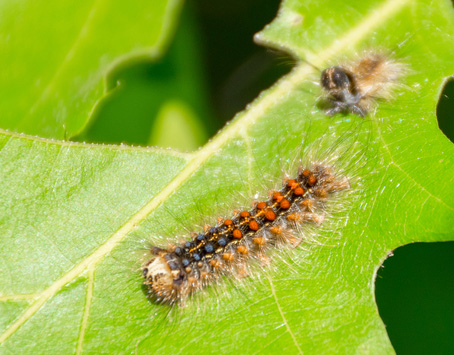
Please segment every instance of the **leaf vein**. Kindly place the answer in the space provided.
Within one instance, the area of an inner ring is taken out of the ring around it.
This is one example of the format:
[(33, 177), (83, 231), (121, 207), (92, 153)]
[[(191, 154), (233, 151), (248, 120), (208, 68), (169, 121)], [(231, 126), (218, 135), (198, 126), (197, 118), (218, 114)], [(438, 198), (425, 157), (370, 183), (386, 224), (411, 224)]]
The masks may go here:
[(89, 314), (92, 301), (94, 284), (94, 271), (91, 266), (88, 271), (88, 281), (86, 299), (85, 307), (79, 336), (77, 348), (77, 354), (81, 354), (83, 349), (83, 343), (88, 322)]
[(303, 354), (302, 350), (299, 345), (296, 338), (287, 321), (280, 305), (277, 297), (273, 282), (272, 281), (268, 276), (268, 280), (270, 284), (272, 294), (278, 310), (284, 324), (293, 341), (295, 345), (298, 350), (299, 354)]

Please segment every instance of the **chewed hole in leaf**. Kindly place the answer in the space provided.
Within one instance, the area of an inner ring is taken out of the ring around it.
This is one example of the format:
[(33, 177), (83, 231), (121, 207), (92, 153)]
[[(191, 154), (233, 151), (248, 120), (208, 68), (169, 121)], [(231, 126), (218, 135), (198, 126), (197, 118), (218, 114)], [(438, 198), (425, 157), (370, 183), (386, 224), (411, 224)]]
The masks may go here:
[(440, 128), (445, 135), (452, 141), (454, 141), (454, 121), (453, 117), (454, 107), (454, 80), (451, 79), (446, 83), (440, 96), (437, 108), (437, 113), (438, 123)]
[(444, 354), (451, 353), (454, 349), (454, 340), (452, 336), (454, 329), (454, 306), (452, 301), (454, 297), (454, 266), (452, 259), (454, 252), (454, 242), (444, 243), (417, 243), (398, 248), (391, 257), (384, 262), (383, 267), (379, 270), (376, 282), (376, 297), (380, 315), (382, 318), (393, 346), (398, 354)]

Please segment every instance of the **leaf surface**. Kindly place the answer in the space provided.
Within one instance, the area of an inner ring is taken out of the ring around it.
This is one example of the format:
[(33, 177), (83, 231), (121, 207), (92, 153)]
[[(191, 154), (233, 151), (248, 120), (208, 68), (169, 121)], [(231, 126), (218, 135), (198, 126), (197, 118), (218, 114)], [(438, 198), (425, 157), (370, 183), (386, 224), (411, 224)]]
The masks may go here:
[[(113, 353), (231, 353), (239, 350), (243, 353), (394, 353), (374, 301), (374, 274), (392, 248), (416, 241), (439, 241), (452, 239), (452, 222), (454, 218), (453, 145), (438, 129), (435, 109), (444, 81), (454, 73), (453, 12), (450, 1), (405, 0), (336, 2), (286, 0), (277, 18), (257, 38), (270, 46), (286, 50), (322, 69), (365, 50), (377, 48), (392, 50), (410, 69), (394, 102), (382, 103), (367, 121), (354, 116), (326, 117), (316, 106), (318, 72), (304, 61), (258, 98), (202, 149), (188, 156), (160, 150), (58, 143), (3, 132), (0, 152), (2, 237), (0, 243), (2, 309), (9, 313), (1, 318), (1, 348), (4, 353), (64, 352)], [(341, 147), (357, 141), (363, 161), (346, 151), (336, 161), (353, 168), (357, 183), (341, 228), (320, 230), (321, 244), (309, 245), (279, 259), (260, 277), (208, 289), (192, 298), (185, 309), (172, 309), (146, 301), (139, 267), (147, 257), (145, 250), (150, 243), (165, 246), (166, 236), (181, 235), (236, 208), (241, 195), (251, 196), (262, 189), (264, 177), (281, 175), (281, 166), (276, 162), (294, 159), (296, 147), (316, 143), (316, 151), (330, 153), (333, 141)]]

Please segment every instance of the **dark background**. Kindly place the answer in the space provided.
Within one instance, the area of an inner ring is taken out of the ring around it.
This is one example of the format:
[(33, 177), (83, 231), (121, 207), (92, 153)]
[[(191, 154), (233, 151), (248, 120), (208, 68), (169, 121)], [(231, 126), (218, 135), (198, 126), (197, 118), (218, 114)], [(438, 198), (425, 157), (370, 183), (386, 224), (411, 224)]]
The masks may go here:
[[(262, 91), (291, 69), (292, 60), (281, 53), (277, 54), (254, 44), (252, 40), (254, 34), (259, 31), (274, 18), (279, 6), (279, 0), (231, 0), (227, 1), (191, 0), (185, 6), (180, 25), (165, 56), (157, 61), (144, 60), (118, 68), (111, 74), (108, 81), (113, 88), (118, 80), (123, 86), (104, 101), (95, 114), (92, 124), (84, 134), (76, 139), (94, 142), (125, 143), (144, 145), (150, 144), (149, 134), (153, 121), (164, 101), (171, 98), (188, 102), (200, 122), (203, 137), (197, 144), (202, 144)], [(454, 354), (454, 242), (425, 244), (421, 243), (401, 247), (387, 260), (379, 271), (376, 283), (376, 296), (380, 314), (385, 324), (392, 343), (398, 354)], [(449, 83), (445, 89), (438, 106), (438, 118), (440, 127), (452, 142), (454, 135), (454, 83)]]

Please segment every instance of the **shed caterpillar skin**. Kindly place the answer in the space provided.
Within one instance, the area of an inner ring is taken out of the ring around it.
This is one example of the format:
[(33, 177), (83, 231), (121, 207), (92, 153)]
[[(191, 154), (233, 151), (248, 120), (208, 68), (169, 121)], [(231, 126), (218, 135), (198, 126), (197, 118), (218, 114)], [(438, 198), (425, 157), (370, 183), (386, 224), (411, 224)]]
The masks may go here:
[(241, 278), (247, 276), (249, 263), (254, 260), (267, 264), (269, 250), (284, 245), (296, 247), (303, 241), (304, 237), (298, 230), (299, 226), (306, 223), (321, 225), (325, 217), (323, 208), (326, 202), (334, 193), (351, 188), (347, 178), (336, 176), (331, 167), (315, 163), (310, 169), (299, 167), (296, 179), (284, 179), (281, 191), (270, 190), (268, 201), (256, 202), (250, 211), (234, 211), (234, 216), (230, 219), (219, 219), (215, 227), (205, 226), (203, 233), (193, 233), (192, 239), (181, 244), (170, 245), (166, 249), (153, 247), (151, 251), (154, 256), (143, 267), (144, 284), (148, 287), (148, 296), (158, 303), (175, 304), (183, 304), (189, 295), (213, 283), (222, 276)]
[(405, 71), (405, 66), (381, 53), (371, 52), (365, 52), (362, 57), (355, 61), (330, 67), (324, 70), (321, 75), (320, 82), (330, 104), (330, 107), (325, 111), (329, 117), (341, 112), (350, 112), (364, 118), (376, 105), (377, 100), (391, 100), (395, 90)]

